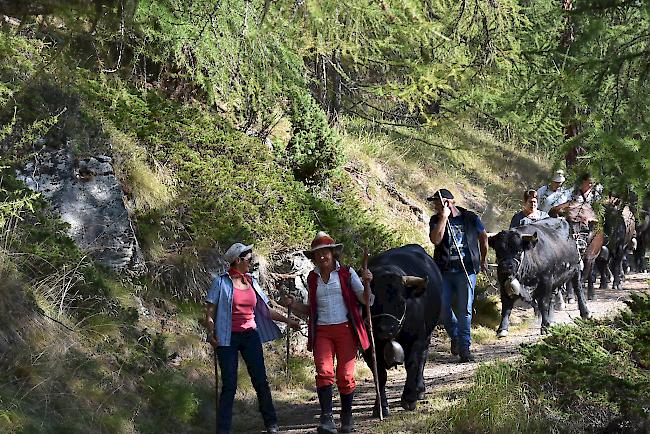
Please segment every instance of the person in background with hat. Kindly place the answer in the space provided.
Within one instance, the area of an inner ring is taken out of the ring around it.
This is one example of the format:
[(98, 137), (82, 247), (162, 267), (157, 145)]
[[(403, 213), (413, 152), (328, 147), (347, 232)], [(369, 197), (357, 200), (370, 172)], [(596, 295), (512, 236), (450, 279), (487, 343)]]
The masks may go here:
[(451, 354), (460, 356), (460, 362), (474, 361), (474, 357), (470, 351), (472, 310), (477, 273), (487, 269), (486, 258), (488, 250), (488, 236), (480, 217), (465, 208), (455, 205), (454, 197), (448, 189), (441, 189), (426, 200), (432, 201), (436, 212), (430, 219), (430, 239), (435, 246), (433, 259), (442, 272), (442, 305), (441, 312), (446, 330), (451, 340)]
[(273, 321), (284, 322), (294, 329), (301, 329), (298, 321), (286, 317), (269, 306), (269, 300), (262, 290), (258, 282), (249, 272), (250, 264), (253, 257), (252, 246), (236, 242), (224, 253), (224, 258), (230, 265), (228, 271), (215, 279), (206, 297), (206, 318), (208, 341), (216, 352), (222, 379), (222, 388), (219, 401), (218, 426), (218, 433), (231, 433), (233, 403), (237, 385), (238, 357), (240, 352), (245, 363), (258, 399), (258, 405), (268, 433), (279, 433), (276, 414), (266, 374), (262, 343), (280, 338), (282, 333)]
[(565, 181), (565, 178), (563, 170), (557, 170), (552, 178), (551, 183), (540, 187), (537, 191), (538, 206), (539, 210), (547, 213), (555, 206), (563, 203), (567, 201), (571, 192), (561, 187)]
[(538, 195), (537, 191), (533, 189), (529, 189), (524, 192), (523, 199), (523, 209), (514, 215), (511, 220), (509, 228), (511, 228), (522, 225), (529, 224), (540, 219), (549, 218), (549, 214), (538, 209)]
[[(321, 410), (318, 434), (347, 433), (355, 431), (352, 409), (353, 397), (356, 384), (354, 377), (355, 361), (358, 349), (368, 350), (370, 343), (361, 314), (360, 303), (364, 303), (364, 284), (352, 267), (341, 265), (338, 260), (342, 250), (342, 244), (337, 244), (327, 233), (320, 231), (311, 243), (311, 249), (303, 252), (316, 266), (307, 276), (308, 296), (308, 304), (300, 302), (289, 296), (287, 302), (296, 311), (309, 316), (308, 325), (308, 350), (313, 352), (316, 371), (316, 386)], [(338, 432), (333, 420), (332, 407), (332, 386), (336, 382), (341, 400), (341, 426)], [(364, 281), (371, 282), (372, 274), (365, 269), (362, 275)], [(374, 300), (374, 296), (370, 294), (370, 305)], [(334, 369), (334, 358), (338, 364)]]

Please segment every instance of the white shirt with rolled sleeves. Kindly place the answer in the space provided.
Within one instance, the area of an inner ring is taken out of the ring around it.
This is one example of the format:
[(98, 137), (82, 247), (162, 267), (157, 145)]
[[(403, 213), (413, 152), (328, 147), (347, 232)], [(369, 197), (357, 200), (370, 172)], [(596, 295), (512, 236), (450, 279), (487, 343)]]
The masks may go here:
[(552, 191), (549, 185), (544, 185), (537, 190), (538, 204), (538, 209), (542, 211), (547, 212), (553, 207), (564, 203), (570, 200), (571, 195), (571, 191), (560, 187), (556, 191)]
[[(317, 276), (317, 289), (316, 293), (318, 322), (317, 325), (331, 325), (344, 323), (348, 321), (348, 312), (343, 297), (340, 282), (339, 273), (340, 265), (337, 260), (335, 270), (331, 272), (327, 283), (325, 283), (321, 277), (320, 270), (317, 266), (314, 270)], [(358, 275), (352, 267), (350, 267), (351, 283), (352, 289), (360, 303), (365, 303), (364, 296), (364, 287), (362, 282)], [(371, 293), (369, 302), (371, 306), (374, 301), (374, 294)]]

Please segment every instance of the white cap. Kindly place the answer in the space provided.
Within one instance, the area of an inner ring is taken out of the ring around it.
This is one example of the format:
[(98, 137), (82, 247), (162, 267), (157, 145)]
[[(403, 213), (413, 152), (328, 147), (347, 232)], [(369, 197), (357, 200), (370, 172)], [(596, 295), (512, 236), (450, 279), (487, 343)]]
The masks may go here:
[(563, 170), (560, 170), (556, 171), (552, 179), (553, 182), (563, 183), (565, 180), (564, 172)]
[(247, 245), (237, 242), (230, 246), (224, 254), (224, 259), (231, 265), (235, 260), (238, 257), (243, 253), (247, 251), (252, 250), (253, 245)]

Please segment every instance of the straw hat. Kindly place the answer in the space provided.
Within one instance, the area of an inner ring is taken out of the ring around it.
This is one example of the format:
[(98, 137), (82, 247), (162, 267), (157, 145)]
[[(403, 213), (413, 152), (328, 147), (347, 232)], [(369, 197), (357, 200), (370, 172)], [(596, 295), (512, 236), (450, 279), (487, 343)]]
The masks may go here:
[(324, 231), (320, 231), (311, 243), (311, 250), (305, 250), (304, 253), (307, 258), (312, 259), (315, 252), (318, 250), (326, 248), (331, 248), (335, 255), (339, 255), (342, 251), (343, 245), (335, 242), (333, 238)]

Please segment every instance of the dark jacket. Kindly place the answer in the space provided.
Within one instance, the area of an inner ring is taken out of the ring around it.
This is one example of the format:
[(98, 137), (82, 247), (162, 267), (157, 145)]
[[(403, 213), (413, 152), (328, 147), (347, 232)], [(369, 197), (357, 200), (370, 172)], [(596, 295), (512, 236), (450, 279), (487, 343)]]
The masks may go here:
[[(475, 274), (480, 271), (480, 253), (478, 236), (479, 234), (477, 222), (479, 218), (475, 213), (459, 206), (455, 206), (460, 212), (463, 219), (463, 225), (466, 239), (470, 254), (472, 266), (473, 270), (467, 269), (468, 273)], [(442, 272), (448, 271), (450, 267), (450, 240), (448, 228), (445, 228), (444, 236), (441, 242), (435, 246), (434, 254), (433, 258), (436, 263)], [(439, 216), (435, 215), (431, 217), (430, 228), (433, 228), (439, 220)]]

